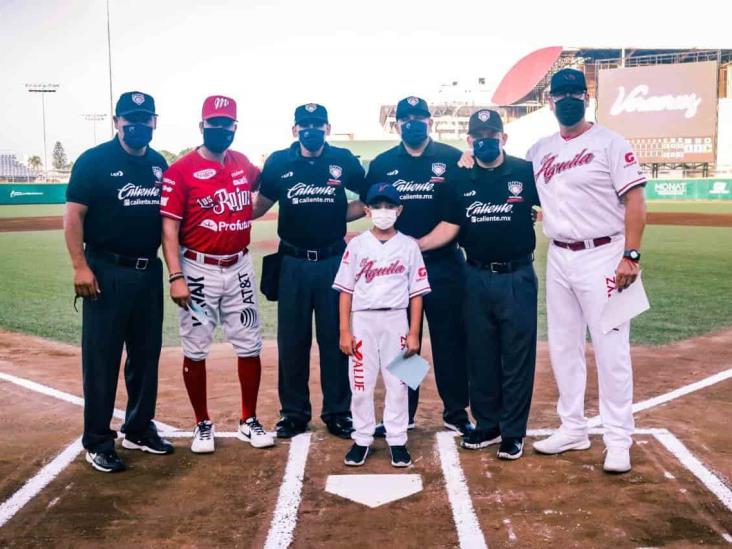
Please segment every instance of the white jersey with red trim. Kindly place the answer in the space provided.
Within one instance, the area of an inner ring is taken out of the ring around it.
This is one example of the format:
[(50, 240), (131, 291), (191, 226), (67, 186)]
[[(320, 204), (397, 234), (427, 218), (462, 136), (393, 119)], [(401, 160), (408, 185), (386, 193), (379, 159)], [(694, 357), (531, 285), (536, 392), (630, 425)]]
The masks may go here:
[(527, 153), (527, 160), (532, 161), (543, 214), (543, 231), (548, 238), (564, 241), (582, 241), (607, 236), (624, 234), (625, 207), (621, 197), (634, 187), (645, 185), (646, 179), (630, 145), (622, 136), (602, 126), (594, 124), (580, 136), (565, 140), (559, 132), (538, 141)]
[(399, 232), (387, 241), (381, 242), (369, 230), (351, 239), (345, 251), (333, 285), (336, 290), (353, 294), (352, 311), (358, 311), (382, 309), (406, 309), (411, 298), (431, 291), (422, 255), (415, 240)]

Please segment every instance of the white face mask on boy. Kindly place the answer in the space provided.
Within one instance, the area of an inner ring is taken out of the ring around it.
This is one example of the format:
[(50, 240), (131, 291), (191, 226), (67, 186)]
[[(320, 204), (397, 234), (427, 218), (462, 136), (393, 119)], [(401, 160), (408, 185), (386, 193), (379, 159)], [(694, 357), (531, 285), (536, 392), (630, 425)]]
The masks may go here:
[(397, 217), (397, 210), (393, 208), (379, 208), (371, 210), (371, 220), (376, 227), (382, 230), (387, 230), (395, 224)]

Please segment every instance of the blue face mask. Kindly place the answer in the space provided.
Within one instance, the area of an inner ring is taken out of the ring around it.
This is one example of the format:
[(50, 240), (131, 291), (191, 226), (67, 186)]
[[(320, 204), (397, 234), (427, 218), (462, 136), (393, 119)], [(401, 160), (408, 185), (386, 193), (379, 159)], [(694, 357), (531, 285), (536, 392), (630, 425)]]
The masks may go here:
[(473, 140), (473, 150), (474, 156), (484, 163), (491, 163), (497, 159), (501, 151), (501, 147), (500, 140), (496, 138), (484, 138), (484, 139)]
[(299, 130), (298, 135), (299, 141), (305, 149), (312, 153), (319, 151), (324, 146), (325, 140), (325, 130), (316, 128), (308, 128)]
[(203, 132), (203, 138), (204, 144), (211, 152), (219, 154), (225, 151), (232, 143), (234, 138), (235, 132), (224, 128), (215, 127), (209, 128), (204, 127)]
[(423, 144), (428, 137), (428, 123), (421, 120), (410, 120), (405, 122), (401, 126), (401, 136), (404, 143), (408, 146), (414, 148), (418, 147)]
[(123, 136), (122, 138), (125, 144), (132, 149), (137, 150), (144, 148), (150, 143), (152, 138), (153, 128), (145, 124), (141, 124), (128, 124), (123, 126)]

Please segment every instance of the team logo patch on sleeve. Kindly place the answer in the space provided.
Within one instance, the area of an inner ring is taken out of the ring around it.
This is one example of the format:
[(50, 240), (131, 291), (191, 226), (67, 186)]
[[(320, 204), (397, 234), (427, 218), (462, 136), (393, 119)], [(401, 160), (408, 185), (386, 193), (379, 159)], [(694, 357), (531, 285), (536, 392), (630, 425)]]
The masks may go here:
[(519, 181), (510, 181), (508, 184), (508, 189), (512, 196), (507, 199), (507, 202), (512, 203), (519, 202), (523, 202), (523, 197), (520, 196), (523, 190), (523, 183)]

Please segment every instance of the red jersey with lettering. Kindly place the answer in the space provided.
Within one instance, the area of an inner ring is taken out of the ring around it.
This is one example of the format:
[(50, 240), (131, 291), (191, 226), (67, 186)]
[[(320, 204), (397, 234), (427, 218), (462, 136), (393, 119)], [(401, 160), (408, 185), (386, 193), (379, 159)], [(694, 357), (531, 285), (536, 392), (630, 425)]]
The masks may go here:
[(215, 255), (228, 255), (240, 252), (249, 246), (252, 214), (251, 192), (257, 183), (261, 172), (244, 155), (236, 151), (226, 150), (224, 165), (204, 158), (195, 149), (173, 163), (164, 174), (161, 203), (161, 215), (182, 221), (179, 238), (182, 246), (200, 252)]

